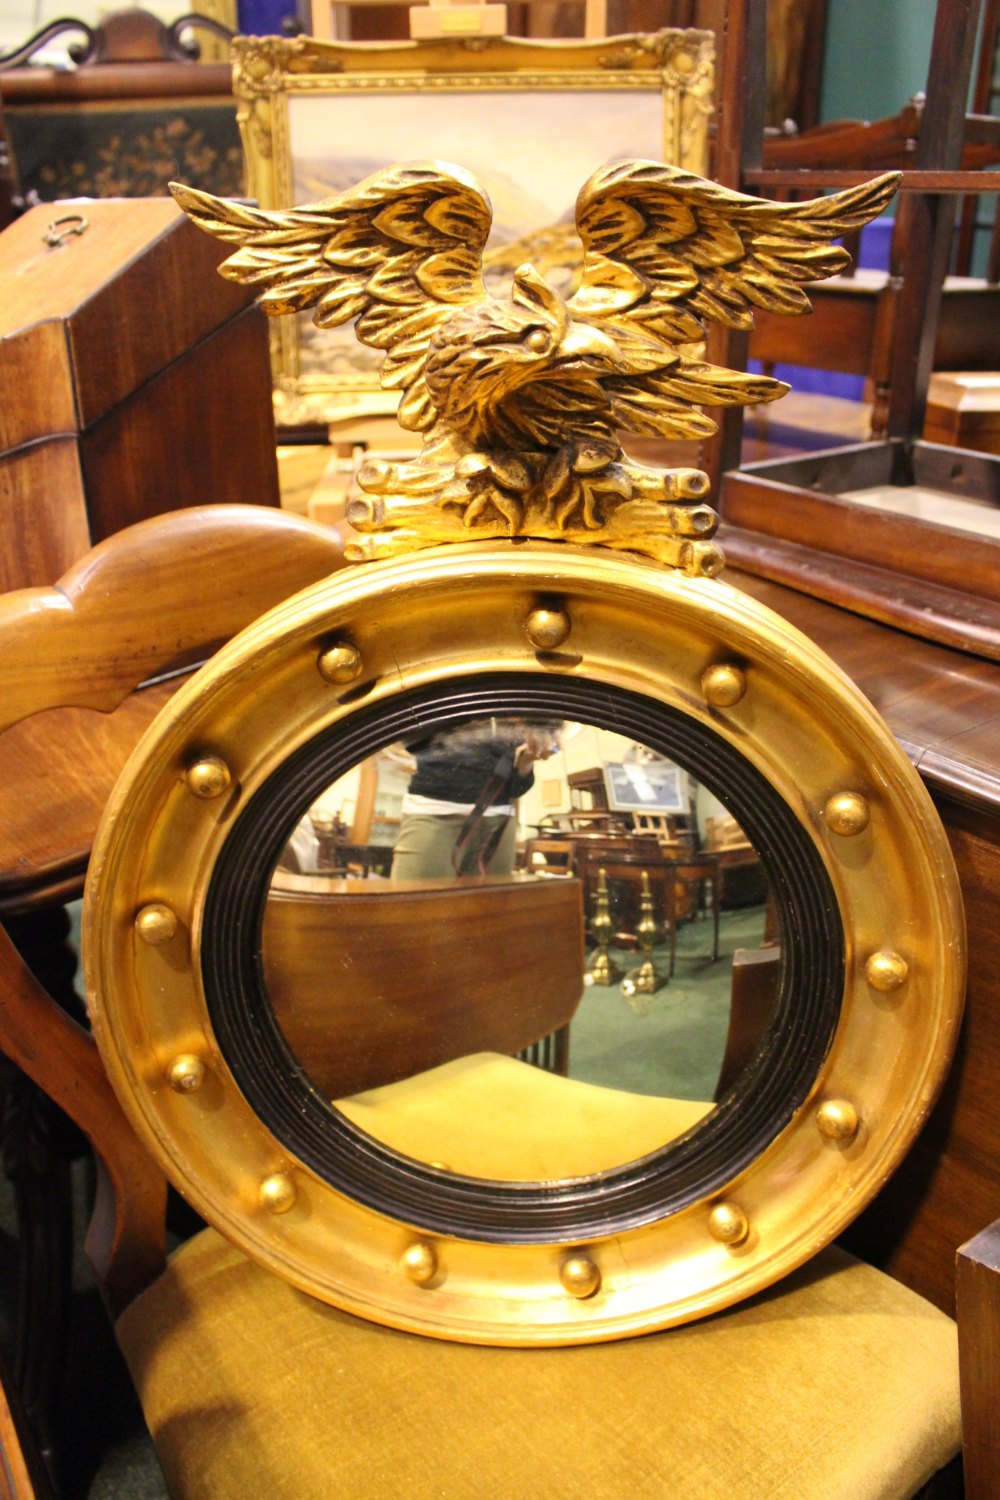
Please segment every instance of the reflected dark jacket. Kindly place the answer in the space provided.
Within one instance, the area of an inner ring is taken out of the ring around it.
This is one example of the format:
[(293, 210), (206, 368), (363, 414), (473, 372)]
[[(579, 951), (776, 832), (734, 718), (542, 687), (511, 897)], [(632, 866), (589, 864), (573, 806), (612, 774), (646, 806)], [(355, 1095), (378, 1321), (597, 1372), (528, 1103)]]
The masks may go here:
[(456, 803), (475, 804), (491, 776), (498, 772), (503, 778), (503, 783), (491, 796), (491, 804), (501, 804), (521, 796), (534, 782), (533, 771), (521, 776), (514, 768), (514, 753), (525, 737), (524, 726), (510, 726), (499, 720), (494, 727), (480, 723), (442, 731), (432, 736), (406, 742), (406, 747), (418, 763), (409, 785), (409, 791), (414, 794)]

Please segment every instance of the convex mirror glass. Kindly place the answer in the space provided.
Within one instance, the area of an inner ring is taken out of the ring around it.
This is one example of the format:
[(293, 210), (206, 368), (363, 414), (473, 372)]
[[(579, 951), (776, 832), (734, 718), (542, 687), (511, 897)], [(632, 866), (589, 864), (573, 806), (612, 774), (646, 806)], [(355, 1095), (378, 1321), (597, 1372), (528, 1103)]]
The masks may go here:
[(657, 1151), (710, 1115), (753, 1054), (773, 1014), (783, 962), (777, 916), (760, 856), (724, 803), (699, 780), (696, 766), (681, 766), (642, 743), (594, 723), (507, 713), (418, 728), (353, 766), (323, 790), (289, 836), (270, 879), (260, 947), (267, 996), (284, 1039), (310, 1081), (348, 1120), (387, 1146), (445, 1171), (498, 1180), (546, 1180), (594, 1174)]

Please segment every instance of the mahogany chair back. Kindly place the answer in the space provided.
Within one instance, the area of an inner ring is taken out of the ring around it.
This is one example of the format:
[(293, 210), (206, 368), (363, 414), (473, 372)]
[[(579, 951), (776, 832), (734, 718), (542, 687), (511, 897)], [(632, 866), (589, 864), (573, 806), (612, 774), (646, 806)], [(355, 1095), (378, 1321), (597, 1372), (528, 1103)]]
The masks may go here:
[[(9, 925), (79, 893), (88, 850), (107, 793), (141, 731), (187, 670), (269, 608), (337, 569), (344, 560), (339, 536), (289, 514), (263, 507), (214, 505), (158, 516), (113, 535), (80, 560), (54, 587), (25, 588), (0, 596), (0, 652), (5, 666), (0, 722), (4, 823), (14, 823), (36, 851), (19, 886), (16, 868), (0, 890), (0, 917)], [(120, 1111), (87, 1028), (49, 995), (4, 926), (0, 924), (0, 1050), (15, 1067), (4, 1078), (9, 1115), (28, 1119), (33, 1110), (10, 1108), (11, 1093), (35, 1084), (91, 1141), (100, 1169), (98, 1198), (86, 1245), (110, 1309), (117, 1312), (157, 1275), (163, 1267), (165, 1184)], [(23, 1167), (14, 1184), (22, 1225), (21, 1313), (15, 1381), (25, 1392), (29, 1419), (45, 1438), (47, 1406), (57, 1379), (68, 1256), (64, 1246), (47, 1249), (47, 1241), (65, 1236), (68, 1213), (50, 1199), (59, 1188), (37, 1140), (32, 1151), (18, 1152)], [(109, 735), (107, 719), (131, 699), (139, 708)], [(72, 760), (60, 760), (60, 749), (71, 728)], [(36, 729), (35, 739), (17, 738), (27, 726)]]

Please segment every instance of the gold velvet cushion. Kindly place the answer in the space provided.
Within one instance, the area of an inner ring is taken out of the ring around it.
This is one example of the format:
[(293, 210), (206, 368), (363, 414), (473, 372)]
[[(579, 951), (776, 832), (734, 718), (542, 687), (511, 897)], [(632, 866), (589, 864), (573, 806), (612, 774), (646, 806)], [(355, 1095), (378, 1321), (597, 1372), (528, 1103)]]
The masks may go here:
[(447, 1062), (403, 1080), (338, 1100), (337, 1107), (362, 1129), (396, 1150), (422, 1161), (443, 1163), (452, 1172), (509, 1181), (549, 1181), (599, 1172), (645, 1156), (687, 1131), (714, 1109), (713, 1103), (636, 1094), (557, 1075), (499, 1053), (481, 1052)]
[(117, 1332), (139, 1390), (172, 1494), (185, 1500), (287, 1500), (479, 1500), (492, 1495), (521, 1500), (900, 1500), (911, 1495), (959, 1450), (960, 1430), (955, 1327), (948, 1318), (891, 1279), (832, 1248), (770, 1293), (700, 1324), (607, 1345), (549, 1350), (508, 1350), (449, 1344), (381, 1328), (317, 1303), (259, 1268), (208, 1229), (176, 1253), (165, 1275), (120, 1318)]

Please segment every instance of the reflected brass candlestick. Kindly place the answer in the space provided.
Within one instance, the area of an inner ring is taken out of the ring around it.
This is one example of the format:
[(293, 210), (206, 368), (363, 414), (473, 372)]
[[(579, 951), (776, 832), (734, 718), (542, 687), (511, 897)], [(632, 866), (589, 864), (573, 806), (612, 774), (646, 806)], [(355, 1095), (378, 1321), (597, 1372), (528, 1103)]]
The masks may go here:
[(622, 992), (628, 1000), (637, 995), (651, 996), (668, 983), (668, 976), (660, 974), (653, 963), (652, 954), (660, 931), (654, 915), (648, 872), (643, 871), (641, 875), (642, 887), (640, 906), (640, 919), (636, 931), (640, 946), (644, 954), (644, 960), (640, 965), (628, 972), (622, 982)]
[(610, 904), (605, 868), (600, 868), (598, 876), (598, 882), (594, 897), (594, 908), (590, 923), (590, 930), (597, 944), (597, 950), (587, 971), (595, 985), (608, 986), (614, 984), (622, 975), (623, 971), (611, 958), (608, 950), (613, 932), (613, 924), (610, 912)]

